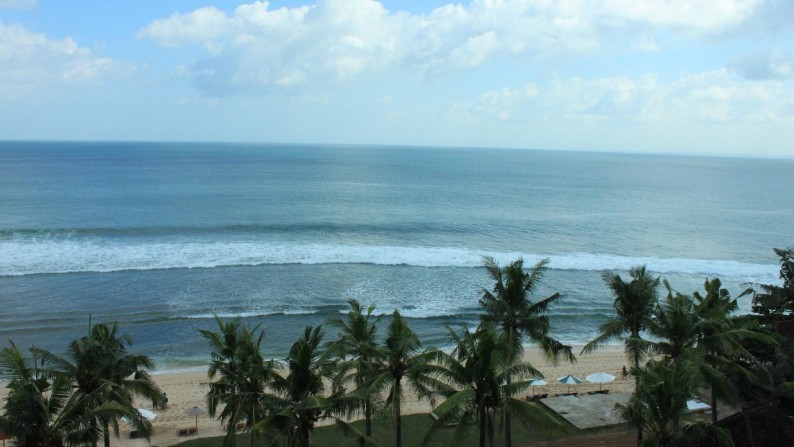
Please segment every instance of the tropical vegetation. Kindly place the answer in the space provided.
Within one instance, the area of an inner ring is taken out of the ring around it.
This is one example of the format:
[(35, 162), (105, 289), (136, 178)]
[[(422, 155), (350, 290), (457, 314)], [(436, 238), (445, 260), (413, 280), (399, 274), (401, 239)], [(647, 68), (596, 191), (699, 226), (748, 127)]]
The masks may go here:
[[(520, 396), (541, 373), (523, 358), (524, 344), (535, 344), (550, 362), (576, 361), (571, 348), (553, 337), (547, 311), (564, 297), (557, 293), (535, 299), (549, 260), (542, 260), (526, 270), (522, 258), (502, 266), (487, 256), (482, 262), (493, 285), (483, 289), (479, 302), (483, 310), (477, 328), (448, 329), (451, 347), (448, 351), (425, 347), (398, 309), (390, 315), (377, 316), (374, 308), (350, 299), (346, 316), (327, 321), (335, 335), (326, 344), (323, 326), (306, 327), (281, 363), (263, 358), (265, 333), (259, 326), (249, 327), (239, 319), (224, 320), (216, 316), (217, 329), (200, 331), (210, 347), (208, 410), (225, 428), (224, 446), (231, 447), (238, 443), (310, 447), (314, 430), (320, 421), (330, 420), (358, 445), (378, 445), (373, 427), (388, 420), (396, 447), (404, 445), (403, 406), (406, 393), (428, 400), (434, 406), (423, 442), (441, 439), (456, 446), (476, 430), (478, 446), (493, 446), (497, 439), (511, 447), (513, 422), (544, 433), (565, 431), (564, 423)], [(718, 404), (737, 404), (749, 383), (762, 383), (765, 375), (773, 379), (764, 385), (775, 395), (794, 394), (794, 373), (780, 367), (792, 364), (792, 346), (774, 332), (781, 324), (794, 321), (794, 250), (774, 249), (780, 260), (782, 285), (760, 285), (739, 295), (753, 294), (753, 315), (737, 316), (738, 303), (716, 278), (706, 279), (703, 290), (684, 295), (642, 266), (630, 269), (627, 281), (615, 272), (604, 272), (603, 280), (613, 297), (614, 316), (607, 319), (582, 351), (584, 355), (612, 342), (621, 342), (632, 365), (635, 390), (627, 404), (618, 408), (627, 422), (637, 429), (638, 445), (672, 446), (708, 437), (730, 446), (730, 435), (715, 426)], [(101, 439), (109, 447), (111, 437), (118, 434), (120, 421), (125, 420), (144, 437), (150, 433), (151, 425), (132, 405), (136, 397), (159, 403), (163, 396), (148, 373), (155, 367), (148, 357), (129, 352), (130, 338), (121, 335), (118, 325), (92, 324), (88, 334), (71, 342), (62, 356), (33, 347), (23, 351), (12, 342), (0, 352), (0, 373), (9, 390), (0, 419), (0, 429), (15, 438), (15, 445), (35, 447), (97, 446)], [(687, 402), (694, 394), (708, 392), (712, 406), (711, 424), (686, 417)], [(362, 416), (363, 431), (346, 421)], [(663, 299), (659, 297), (660, 284), (668, 291)]]

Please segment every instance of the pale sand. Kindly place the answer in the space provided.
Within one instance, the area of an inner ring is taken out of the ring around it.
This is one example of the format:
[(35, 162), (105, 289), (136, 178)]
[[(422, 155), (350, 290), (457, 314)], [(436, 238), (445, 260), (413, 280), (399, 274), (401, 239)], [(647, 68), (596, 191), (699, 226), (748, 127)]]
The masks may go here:
[[(567, 392), (569, 386), (556, 383), (557, 378), (568, 374), (572, 374), (583, 381), (581, 385), (571, 385), (571, 392), (583, 393), (598, 389), (598, 385), (583, 382), (586, 375), (596, 372), (606, 372), (615, 376), (617, 380), (601, 385), (607, 390), (633, 392), (634, 385), (632, 379), (623, 380), (621, 376), (621, 367), (630, 365), (621, 346), (608, 346), (592, 354), (577, 356), (582, 347), (574, 347), (578, 360), (576, 364), (561, 363), (556, 366), (547, 361), (535, 350), (528, 350), (525, 357), (542, 373), (550, 384), (533, 388), (536, 394), (545, 393), (552, 394)], [(168, 394), (169, 402), (167, 410), (157, 410), (158, 416), (154, 423), (154, 433), (150, 439), (151, 445), (165, 447), (194, 437), (177, 436), (177, 429), (195, 425), (195, 418), (184, 414), (185, 410), (194, 406), (205, 408), (206, 383), (208, 379), (205, 372), (187, 372), (185, 373), (161, 374), (153, 375), (156, 382)], [(225, 434), (219, 422), (205, 415), (198, 417), (198, 436), (221, 436)], [(433, 410), (427, 400), (419, 400), (413, 395), (408, 395), (403, 404), (403, 414), (426, 413)], [(112, 445), (128, 447), (144, 447), (148, 445), (146, 440), (139, 439), (129, 440), (129, 428), (122, 427), (121, 438), (111, 440)], [(151, 403), (142, 402), (141, 406), (151, 409)]]
[[(169, 400), (167, 409), (155, 410), (158, 415), (153, 424), (154, 429), (150, 440), (129, 438), (129, 427), (121, 423), (120, 438), (111, 439), (111, 445), (124, 447), (169, 446), (196, 436), (177, 436), (177, 429), (191, 427), (196, 425), (195, 417), (186, 415), (184, 411), (195, 406), (206, 409), (205, 396), (208, 390), (206, 372), (182, 372), (174, 373), (154, 374), (154, 380), (167, 394)], [(557, 378), (572, 373), (584, 383), (571, 386), (571, 392), (583, 393), (598, 389), (598, 385), (584, 382), (585, 376), (595, 372), (605, 372), (616, 376), (616, 380), (602, 386), (612, 391), (633, 391), (633, 380), (623, 380), (620, 373), (622, 367), (630, 365), (621, 347), (609, 346), (589, 355), (577, 356), (582, 347), (574, 347), (578, 360), (576, 364), (562, 363), (554, 366), (543, 358), (538, 351), (528, 350), (525, 357), (542, 373), (550, 384), (533, 388), (535, 394), (546, 393), (550, 394), (567, 392), (569, 386), (556, 383)], [(198, 416), (198, 436), (204, 437), (221, 436), (225, 434), (219, 421), (206, 415)], [(408, 395), (403, 404), (403, 414), (426, 413), (431, 411), (430, 404), (425, 400), (419, 400), (413, 395)], [(138, 406), (152, 410), (151, 402), (139, 402)], [(0, 394), (4, 398), (7, 390), (4, 386)]]

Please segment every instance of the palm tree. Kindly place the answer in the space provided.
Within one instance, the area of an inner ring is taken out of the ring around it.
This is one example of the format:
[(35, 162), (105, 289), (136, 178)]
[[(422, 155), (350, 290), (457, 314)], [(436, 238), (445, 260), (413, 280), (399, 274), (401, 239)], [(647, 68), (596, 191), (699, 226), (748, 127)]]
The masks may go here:
[(0, 351), (0, 376), (9, 381), (8, 387), (10, 390), (4, 405), (4, 413), (0, 418), (0, 430), (16, 438), (15, 445), (27, 447), (53, 447), (82, 444), (88, 439), (97, 439), (101, 436), (100, 428), (96, 423), (96, 419), (109, 420), (122, 417), (132, 417), (135, 412), (111, 402), (96, 406), (95, 402), (111, 388), (115, 385), (107, 381), (91, 394), (73, 393), (69, 376), (58, 373), (43, 363), (41, 352), (34, 347), (30, 349), (31, 359), (26, 358), (21, 350), (11, 341), (11, 346)]
[[(524, 272), (522, 259), (521, 258), (501, 268), (492, 257), (483, 257), (483, 262), (490, 277), (495, 283), (492, 290), (484, 290), (479, 304), (486, 310), (481, 320), (496, 323), (501, 329), (505, 342), (509, 348), (508, 357), (519, 356), (523, 353), (522, 342), (524, 337), (540, 347), (545, 356), (556, 364), (560, 358), (572, 362), (576, 361), (571, 347), (563, 344), (549, 335), (550, 324), (546, 312), (549, 306), (562, 298), (559, 292), (537, 302), (531, 302), (530, 297), (542, 279), (548, 260), (544, 259), (535, 264), (528, 272)], [(504, 407), (504, 418), (505, 447), (512, 446), (510, 408)], [(511, 379), (508, 375), (507, 380), (509, 385)]]
[(783, 283), (781, 286), (775, 285), (758, 285), (761, 289), (761, 293), (755, 293), (752, 300), (752, 311), (757, 314), (761, 315), (763, 320), (774, 325), (777, 321), (791, 319), (794, 315), (794, 248), (785, 249), (773, 248), (778, 258), (781, 266), (779, 277)]
[(753, 363), (753, 358), (742, 345), (744, 341), (751, 340), (767, 343), (772, 340), (760, 333), (739, 326), (728, 315), (737, 308), (736, 300), (732, 300), (728, 291), (722, 288), (719, 279), (705, 281), (706, 296), (696, 292), (690, 297), (673, 291), (669, 284), (665, 281), (668, 294), (665, 301), (657, 305), (647, 329), (656, 341), (647, 343), (654, 353), (664, 355), (672, 361), (679, 363), (685, 360), (697, 368), (701, 378), (711, 389), (712, 423), (717, 421), (717, 396), (734, 404), (737, 399), (737, 389), (730, 378), (724, 373), (729, 372), (749, 378), (754, 377), (735, 360), (740, 357)]
[(447, 399), (432, 412), (435, 420), (425, 440), (425, 444), (435, 429), (449, 422), (456, 422), (456, 428), (450, 440), (450, 445), (460, 444), (469, 428), (476, 424), (479, 431), (479, 446), (485, 447), (487, 441), (492, 447), (496, 423), (494, 417), (500, 408), (508, 407), (524, 424), (539, 426), (547, 430), (564, 431), (564, 426), (557, 420), (535, 406), (513, 396), (529, 387), (529, 381), (508, 382), (509, 378), (543, 377), (530, 363), (519, 361), (510, 354), (511, 350), (500, 337), (493, 323), (483, 322), (474, 333), (465, 328), (458, 334), (450, 328), (449, 332), (455, 347), (451, 353), (438, 352), (433, 372), (452, 387), (439, 391)]
[[(632, 359), (634, 367), (631, 371), (639, 371), (640, 363), (647, 355), (646, 346), (640, 335), (649, 323), (651, 315), (658, 299), (657, 290), (660, 281), (659, 277), (653, 278), (647, 272), (645, 266), (631, 268), (629, 273), (632, 279), (628, 283), (623, 281), (619, 275), (608, 272), (603, 273), (603, 278), (612, 292), (614, 297), (613, 307), (616, 313), (616, 317), (610, 319), (599, 327), (599, 335), (582, 349), (581, 354), (589, 353), (610, 342), (620, 340), (624, 341), (626, 354)], [(642, 427), (638, 426), (638, 445), (642, 439)], [(639, 383), (635, 375), (635, 394)]]
[(681, 416), (687, 409), (687, 401), (698, 385), (700, 379), (698, 367), (685, 359), (678, 362), (666, 359), (661, 361), (651, 361), (645, 368), (634, 368), (632, 372), (638, 380), (638, 387), (626, 405), (616, 404), (616, 407), (623, 418), (633, 425), (650, 433), (653, 439), (646, 440), (645, 445), (663, 447), (679, 445), (685, 439), (696, 441), (708, 432), (713, 432), (720, 445), (732, 445), (730, 435), (726, 430), (701, 422), (681, 424)]
[[(200, 332), (210, 343), (212, 349), (208, 375), (210, 381), (207, 402), (210, 416), (215, 417), (219, 405), (224, 405), (219, 418), (228, 430), (223, 445), (229, 447), (236, 445), (236, 425), (242, 421), (249, 430), (268, 416), (268, 403), (274, 398), (265, 391), (276, 377), (273, 362), (265, 362), (260, 350), (264, 339), (264, 333), (256, 327), (252, 329), (243, 325), (238, 318), (226, 323), (216, 316), (219, 332), (201, 330)], [(252, 431), (250, 438), (251, 446), (256, 444), (258, 432)]]
[(289, 446), (299, 445), (303, 447), (310, 447), (310, 435), (316, 423), (334, 409), (336, 398), (342, 394), (338, 392), (324, 398), (325, 386), (322, 380), (331, 378), (334, 371), (331, 363), (321, 350), (322, 326), (314, 328), (307, 326), (303, 334), (293, 345), (286, 360), (289, 372), (286, 377), (275, 376), (271, 386), (278, 395), (273, 397), (269, 404), (271, 411), (270, 417), (252, 428), (256, 430), (265, 430), (285, 437)]
[(365, 419), (365, 434), (369, 437), (373, 436), (371, 423), (373, 407), (373, 396), (364, 391), (366, 382), (372, 378), (378, 355), (377, 340), (377, 323), (380, 318), (373, 318), (374, 305), (365, 310), (357, 300), (351, 298), (348, 302), (350, 309), (346, 320), (338, 319), (332, 320), (328, 323), (339, 329), (339, 339), (328, 343), (328, 353), (339, 360), (338, 364), (339, 372), (335, 381), (339, 387), (352, 382), (356, 390), (364, 393), (357, 410), (363, 411)]
[[(151, 430), (151, 424), (134, 409), (133, 400), (136, 395), (155, 401), (162, 400), (162, 392), (152, 379), (148, 371), (154, 368), (153, 362), (146, 356), (132, 354), (126, 349), (132, 344), (131, 337), (120, 335), (118, 325), (95, 324), (91, 327), (88, 336), (74, 340), (69, 346), (66, 359), (42, 350), (42, 358), (50, 364), (56, 371), (69, 379), (75, 388), (74, 393), (80, 398), (91, 396), (92, 408), (97, 409), (111, 403), (124, 410), (124, 414), (131, 423), (142, 435), (147, 436)], [(119, 417), (114, 413), (109, 413), (109, 419), (98, 412), (91, 424), (101, 428), (101, 430), (90, 430), (86, 435), (94, 447), (98, 441), (97, 433), (101, 433), (105, 447), (110, 446), (110, 430), (111, 426), (116, 437), (119, 433)], [(106, 386), (107, 382), (114, 386)]]
[(432, 392), (428, 385), (438, 385), (428, 374), (430, 370), (429, 362), (434, 357), (431, 351), (420, 352), (421, 344), (419, 339), (399, 312), (395, 310), (387, 330), (387, 335), (379, 356), (381, 363), (376, 366), (367, 388), (369, 392), (375, 395), (381, 395), (384, 391), (388, 391), (386, 403), (389, 412), (395, 422), (396, 447), (402, 447), (401, 405), (404, 388), (403, 378), (420, 398), (424, 396), (430, 396)]

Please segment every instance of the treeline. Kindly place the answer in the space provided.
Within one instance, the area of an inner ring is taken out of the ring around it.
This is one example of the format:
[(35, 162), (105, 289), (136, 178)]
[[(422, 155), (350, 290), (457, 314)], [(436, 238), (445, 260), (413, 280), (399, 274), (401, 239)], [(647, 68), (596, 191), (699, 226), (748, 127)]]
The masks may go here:
[[(240, 427), (249, 434), (250, 445), (310, 446), (312, 430), (321, 419), (334, 419), (338, 428), (360, 445), (378, 445), (372, 434), (372, 418), (388, 416), (393, 421), (395, 445), (402, 446), (402, 405), (407, 391), (434, 404), (433, 423), (424, 440), (429, 442), (438, 428), (453, 425), (450, 445), (455, 445), (473, 429), (481, 446), (492, 445), (498, 429), (505, 446), (510, 446), (513, 421), (548, 432), (565, 432), (564, 426), (547, 411), (521, 398), (531, 381), (543, 375), (523, 359), (523, 345), (535, 344), (551, 362), (575, 362), (573, 349), (551, 336), (547, 310), (563, 297), (558, 293), (538, 300), (533, 296), (549, 261), (543, 260), (526, 270), (521, 259), (500, 267), (491, 257), (483, 260), (494, 286), (483, 290), (481, 320), (477, 328), (448, 328), (453, 350), (426, 349), (397, 309), (388, 319), (374, 315), (374, 309), (351, 299), (347, 316), (326, 323), (334, 329), (335, 339), (325, 341), (322, 326), (305, 328), (282, 363), (263, 358), (264, 332), (237, 319), (226, 321), (217, 318), (217, 330), (200, 332), (210, 343), (208, 409), (226, 428), (225, 447), (236, 446)], [(794, 309), (793, 251), (775, 249), (781, 260), (781, 286), (767, 284), (741, 294), (753, 294), (753, 315), (736, 317), (737, 302), (717, 279), (707, 279), (702, 292), (679, 294), (664, 278), (651, 276), (644, 267), (631, 268), (628, 279), (607, 271), (602, 277), (614, 296), (615, 315), (600, 327), (598, 336), (584, 347), (583, 354), (609, 343), (624, 343), (636, 389), (627, 405), (619, 407), (622, 416), (638, 430), (638, 444), (672, 446), (709, 436), (726, 445), (731, 445), (729, 434), (713, 425), (685, 420), (686, 402), (697, 390), (708, 389), (711, 396), (712, 420), (716, 421), (717, 399), (735, 404), (753, 383), (764, 382), (771, 393), (785, 393), (794, 387), (785, 367), (791, 364), (790, 345), (774, 333), (774, 323), (791, 320)], [(118, 422), (124, 417), (145, 437), (152, 427), (132, 406), (132, 398), (139, 395), (158, 403), (162, 395), (147, 373), (153, 366), (148, 358), (127, 353), (128, 340), (118, 334), (117, 326), (95, 325), (88, 336), (73, 341), (65, 358), (31, 347), (28, 357), (12, 343), (0, 353), (0, 373), (9, 380), (10, 390), (0, 428), (16, 438), (16, 445), (35, 446), (109, 445), (111, 433), (118, 435)], [(344, 421), (353, 417), (364, 417), (363, 433)]]

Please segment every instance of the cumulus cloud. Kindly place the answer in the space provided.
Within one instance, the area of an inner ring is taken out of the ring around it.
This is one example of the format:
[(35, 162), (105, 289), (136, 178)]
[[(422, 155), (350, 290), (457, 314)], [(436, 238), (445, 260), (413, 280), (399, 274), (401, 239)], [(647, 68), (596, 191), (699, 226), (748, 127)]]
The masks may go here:
[(29, 89), (54, 84), (62, 85), (97, 81), (126, 74), (135, 69), (133, 66), (94, 54), (91, 50), (81, 47), (71, 38), (57, 40), (48, 38), (42, 34), (32, 32), (19, 25), (7, 25), (0, 22), (0, 58), (3, 62), (0, 66), (0, 90), (16, 93)]
[(686, 33), (697, 36), (715, 35), (738, 26), (754, 14), (761, 0), (704, 0), (697, 2), (686, 0), (603, 0), (588, 2), (576, 0), (475, 0), (466, 5), (450, 3), (423, 14), (388, 11), (381, 3), (370, 0), (318, 0), (314, 5), (273, 8), (266, 0), (243, 4), (229, 12), (213, 7), (206, 7), (156, 20), (140, 30), (137, 36), (167, 47), (202, 46), (207, 52), (206, 58), (194, 66), (196, 83), (201, 86), (213, 86), (216, 93), (265, 89), (275, 86), (286, 87), (330, 80), (339, 83), (362, 75), (395, 72), (432, 76), (458, 70), (475, 70), (495, 59), (515, 59), (531, 61), (546, 57), (554, 58), (601, 52), (604, 33), (627, 33), (636, 37), (625, 39), (625, 48), (645, 52), (658, 50), (658, 43), (647, 29)]

